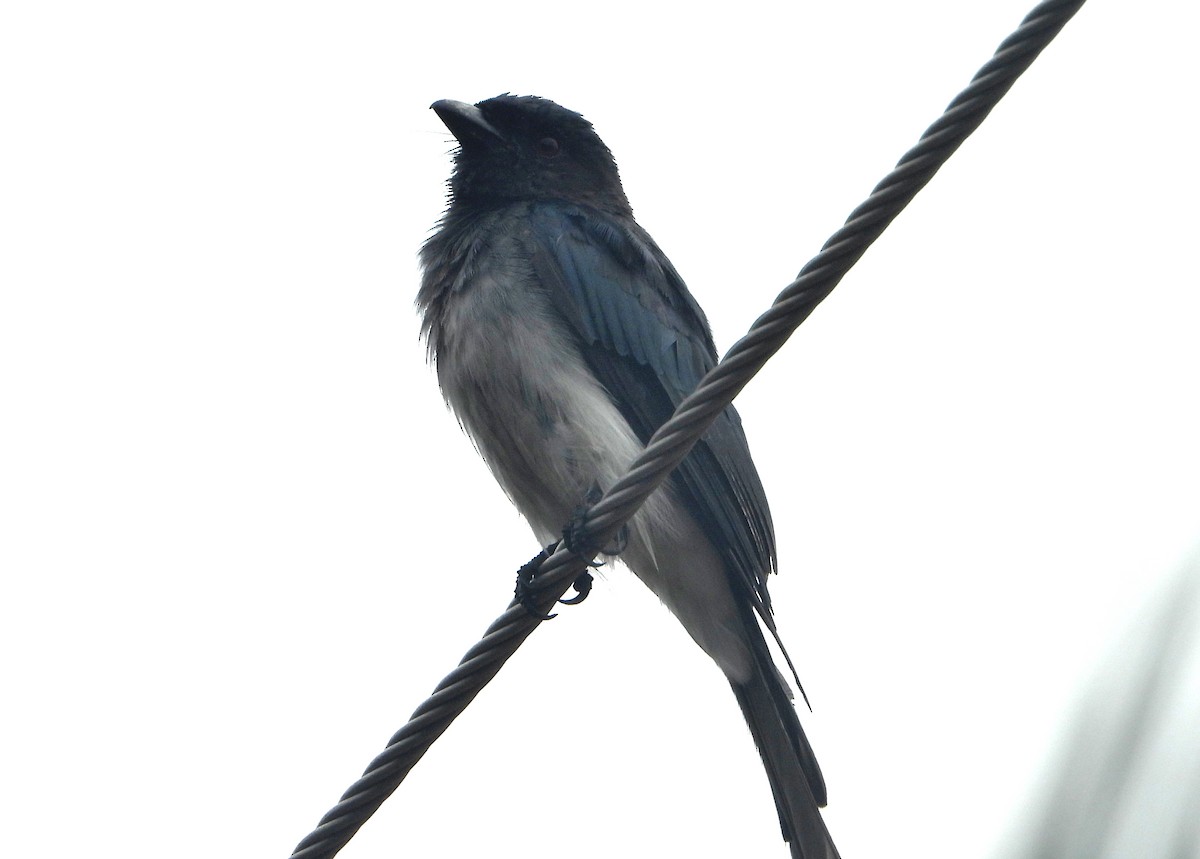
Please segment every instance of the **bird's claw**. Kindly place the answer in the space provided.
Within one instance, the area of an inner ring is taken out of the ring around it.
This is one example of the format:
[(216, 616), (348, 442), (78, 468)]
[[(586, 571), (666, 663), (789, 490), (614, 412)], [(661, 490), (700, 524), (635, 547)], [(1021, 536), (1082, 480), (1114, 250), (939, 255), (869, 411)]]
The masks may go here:
[(584, 601), (588, 596), (592, 588), (593, 578), (591, 574), (585, 571), (573, 582), (573, 588), (576, 592), (575, 596), (563, 599), (559, 599), (559, 603), (566, 605), (576, 605)]

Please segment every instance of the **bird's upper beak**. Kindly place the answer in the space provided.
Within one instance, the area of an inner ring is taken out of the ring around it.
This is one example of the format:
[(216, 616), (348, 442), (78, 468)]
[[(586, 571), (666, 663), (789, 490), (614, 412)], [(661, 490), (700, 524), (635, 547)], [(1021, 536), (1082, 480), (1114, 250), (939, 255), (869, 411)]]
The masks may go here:
[(446, 99), (434, 102), (431, 107), (459, 142), (464, 145), (472, 143), (502, 142), (505, 136), (486, 120), (477, 106), (459, 101)]

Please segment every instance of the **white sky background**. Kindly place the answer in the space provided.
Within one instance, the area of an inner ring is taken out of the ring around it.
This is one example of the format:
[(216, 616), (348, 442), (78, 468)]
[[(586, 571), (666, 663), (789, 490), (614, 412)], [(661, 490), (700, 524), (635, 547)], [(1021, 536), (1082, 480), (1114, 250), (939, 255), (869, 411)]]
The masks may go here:
[[(442, 405), (416, 333), (417, 250), (442, 210), (451, 140), (427, 105), (442, 97), (474, 101), (505, 91), (545, 95), (587, 115), (616, 154), (634, 211), (683, 273), (727, 350), (1033, 7), (1027, 0), (741, 4), (710, 13), (648, 3), (587, 5), (506, 4), (12, 3), (0, 15), (0, 536), (3, 721), (0, 786), (10, 855), (286, 856), (509, 601), (514, 570), (538, 548)], [(1030, 795), (1078, 689), (1117, 634), (1200, 537), (1199, 368), (1194, 10), (1187, 3), (1088, 3), (977, 132), (738, 400), (775, 515), (782, 571), (771, 583), (779, 622), (816, 710), (802, 715), (830, 786), (827, 821), (844, 856), (993, 856)], [(345, 859), (408, 856), (786, 856), (758, 757), (723, 677), (649, 594), (620, 568), (585, 603), (539, 630), (343, 852)]]

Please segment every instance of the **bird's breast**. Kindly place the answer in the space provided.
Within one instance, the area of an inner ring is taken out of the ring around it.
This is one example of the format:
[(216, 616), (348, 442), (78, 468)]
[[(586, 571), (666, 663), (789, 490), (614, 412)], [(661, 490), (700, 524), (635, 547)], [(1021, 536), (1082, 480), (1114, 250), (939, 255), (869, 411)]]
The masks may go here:
[(555, 538), (592, 485), (609, 486), (622, 475), (642, 447), (639, 440), (588, 367), (578, 335), (554, 309), (531, 268), (521, 263), (518, 255), (498, 255), (511, 263), (478, 268), (444, 300), (430, 341), (438, 344), (435, 360), (442, 393), (497, 479), (545, 543)]

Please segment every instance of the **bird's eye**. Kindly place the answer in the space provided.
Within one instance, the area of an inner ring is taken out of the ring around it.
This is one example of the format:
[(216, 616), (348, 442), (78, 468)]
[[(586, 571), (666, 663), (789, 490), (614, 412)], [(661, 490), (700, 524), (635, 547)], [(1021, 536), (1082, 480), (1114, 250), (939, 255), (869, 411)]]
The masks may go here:
[(553, 157), (558, 154), (560, 149), (558, 141), (554, 138), (550, 137), (544, 137), (537, 142), (536, 146), (536, 150), (539, 156), (547, 158)]

